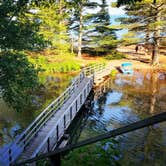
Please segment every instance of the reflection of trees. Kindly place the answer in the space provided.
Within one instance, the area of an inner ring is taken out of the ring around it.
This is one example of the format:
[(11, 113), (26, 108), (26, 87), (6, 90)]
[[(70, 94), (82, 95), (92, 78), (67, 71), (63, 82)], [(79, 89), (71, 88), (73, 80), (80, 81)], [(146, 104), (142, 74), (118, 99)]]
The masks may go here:
[(156, 96), (158, 85), (158, 73), (156, 71), (152, 71), (153, 73), (151, 75), (151, 89), (152, 91), (150, 105), (150, 113), (153, 114), (154, 114), (155, 110)]
[[(159, 107), (160, 102), (158, 100), (160, 99), (161, 102), (165, 103), (165, 92), (158, 91), (162, 85), (161, 80), (158, 79), (158, 75), (159, 75), (157, 71), (152, 70), (145, 72), (143, 76), (141, 75), (142, 81), (139, 85), (138, 81), (136, 81), (136, 77), (133, 78), (121, 77), (120, 78), (130, 82), (129, 84), (119, 85), (115, 83), (110, 84), (110, 88), (120, 91), (124, 94), (122, 99), (118, 105), (123, 106), (127, 106), (132, 109), (132, 113), (136, 114), (139, 118), (144, 118), (151, 115), (161, 111), (160, 108), (164, 108), (165, 104)], [(128, 164), (131, 165), (140, 165), (140, 159), (143, 166), (148, 165), (160, 165), (162, 166), (165, 161), (166, 164), (166, 156), (163, 154), (166, 154), (166, 147), (164, 147), (163, 140), (165, 136), (164, 133), (164, 125), (158, 124), (151, 127), (144, 129), (138, 130), (138, 132), (134, 132), (129, 135), (127, 135), (126, 144), (125, 146), (129, 146), (125, 154), (124, 162), (129, 161), (133, 162), (135, 164)], [(101, 104), (101, 107), (104, 105), (106, 98), (99, 98), (102, 101), (98, 101), (98, 104)], [(98, 107), (101, 111), (103, 108)], [(164, 84), (165, 82), (164, 78), (163, 80)], [(102, 95), (104, 97), (108, 97), (106, 96)], [(125, 139), (121, 141), (123, 142), (124, 141)]]
[(111, 79), (109, 78), (105, 80), (100, 86), (95, 89), (95, 95), (94, 97), (97, 101), (96, 105), (97, 104), (98, 106), (99, 113), (101, 116), (104, 110), (103, 106), (105, 105), (107, 99), (107, 95), (110, 88), (110, 83)]
[(100, 115), (102, 115), (104, 111), (103, 105), (104, 106), (105, 105), (107, 98), (107, 93), (103, 93), (102, 97), (99, 98), (97, 103), (98, 105), (98, 110)]
[[(165, 160), (163, 155), (166, 151), (166, 147), (165, 149), (162, 144), (163, 134), (164, 134), (159, 126), (161, 124), (156, 124), (157, 128), (153, 126), (148, 127), (148, 131), (146, 135), (146, 139), (144, 142), (144, 160), (143, 165), (151, 164), (153, 161), (153, 165), (158, 164), (158, 165), (162, 165), (163, 161)], [(156, 112), (155, 108), (156, 104), (157, 93), (158, 89), (158, 72), (152, 70), (151, 77), (150, 82), (151, 80), (151, 91), (150, 104), (150, 108), (149, 112), (150, 114), (154, 114)]]
[(146, 132), (146, 137), (144, 141), (144, 146), (143, 150), (144, 154), (144, 160), (142, 164), (145, 165), (151, 164), (154, 165), (164, 165), (164, 160), (166, 160), (166, 157), (165, 159), (164, 155), (166, 152), (166, 148), (162, 146), (163, 140), (163, 134), (164, 134), (162, 130), (161, 126), (158, 126), (161, 124), (158, 124), (157, 127), (155, 126), (148, 127), (147, 134)]

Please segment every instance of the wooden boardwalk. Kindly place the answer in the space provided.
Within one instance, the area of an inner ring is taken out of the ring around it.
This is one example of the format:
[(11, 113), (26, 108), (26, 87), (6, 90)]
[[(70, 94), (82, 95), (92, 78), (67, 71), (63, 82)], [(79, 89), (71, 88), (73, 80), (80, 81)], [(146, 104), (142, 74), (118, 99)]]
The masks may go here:
[(90, 78), (84, 78), (84, 80), (78, 85), (77, 89), (78, 89), (66, 102), (61, 108), (61, 109), (57, 111), (43, 127), (38, 133), (36, 137), (33, 138), (29, 145), (22, 154), (20, 158), (21, 160), (23, 159), (27, 159), (35, 156), (41, 152), (46, 152), (52, 150), (56, 145), (59, 140), (64, 134), (65, 131), (68, 127), (75, 116), (86, 99), (92, 87), (93, 83)]
[(108, 75), (110, 71), (109, 66), (101, 65), (96, 65), (83, 69), (77, 77), (75, 77), (71, 85), (54, 101), (32, 122), (29, 126), (11, 145), (8, 150), (3, 153), (0, 157), (0, 165), (5, 165), (3, 166), (9, 165), (17, 160), (25, 160), (36, 156), (45, 152), (49, 152), (55, 148), (76, 115), (84, 103), (86, 99), (93, 87), (94, 83), (98, 83), (102, 81), (102, 77)]

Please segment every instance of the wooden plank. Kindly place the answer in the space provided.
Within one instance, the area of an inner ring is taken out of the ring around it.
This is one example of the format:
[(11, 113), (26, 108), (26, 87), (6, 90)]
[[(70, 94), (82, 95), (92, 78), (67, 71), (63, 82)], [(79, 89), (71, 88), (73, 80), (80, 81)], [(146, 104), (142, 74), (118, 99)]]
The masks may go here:
[[(65, 129), (64, 128), (64, 115), (66, 116), (65, 119), (65, 120), (69, 119), (70, 120), (70, 111), (69, 107), (74, 100), (75, 102), (78, 98), (78, 105), (77, 104), (78, 109), (80, 108), (83, 103), (83, 98), (82, 100), (82, 104), (79, 104), (80, 102), (80, 94), (83, 94), (85, 88), (87, 84), (90, 80), (90, 78), (85, 78), (84, 80), (78, 87), (79, 90), (71, 96), (71, 98), (67, 100), (65, 104), (63, 105), (61, 109), (56, 112), (55, 111), (55, 116), (50, 119), (42, 129), (38, 132), (37, 137), (33, 139), (32, 144), (30, 141), (30, 145), (27, 148), (22, 154), (20, 158), (20, 159), (25, 158), (23, 159), (27, 158), (27, 159), (31, 157), (33, 153), (42, 142), (47, 136), (48, 132), (50, 132), (50, 128), (51, 130), (53, 126), (55, 126), (58, 121), (59, 120), (60, 122), (59, 126), (58, 129), (58, 136), (59, 134), (62, 138)], [(72, 117), (71, 121), (73, 119), (75, 115), (73, 109), (74, 111), (74, 106), (72, 106), (73, 110), (72, 111)], [(70, 121), (67, 124), (66, 122), (66, 127), (68, 127), (70, 123)], [(67, 110), (67, 108), (69, 111), (65, 113), (65, 110)], [(60, 117), (61, 118), (61, 122), (59, 119)], [(59, 137), (58, 140), (60, 139)]]

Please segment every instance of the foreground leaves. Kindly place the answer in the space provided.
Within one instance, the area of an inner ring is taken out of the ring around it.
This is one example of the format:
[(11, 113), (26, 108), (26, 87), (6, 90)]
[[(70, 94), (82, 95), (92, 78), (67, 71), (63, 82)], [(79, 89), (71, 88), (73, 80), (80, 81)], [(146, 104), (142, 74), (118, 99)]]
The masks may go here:
[(39, 84), (38, 79), (38, 70), (35, 69), (33, 65), (29, 62), (27, 58), (23, 53), (17, 52), (2, 52), (0, 56), (0, 88), (1, 94), (4, 100), (12, 107), (18, 111), (20, 111), (27, 106), (32, 103), (33, 99), (33, 95), (31, 95), (33, 91), (37, 88)]

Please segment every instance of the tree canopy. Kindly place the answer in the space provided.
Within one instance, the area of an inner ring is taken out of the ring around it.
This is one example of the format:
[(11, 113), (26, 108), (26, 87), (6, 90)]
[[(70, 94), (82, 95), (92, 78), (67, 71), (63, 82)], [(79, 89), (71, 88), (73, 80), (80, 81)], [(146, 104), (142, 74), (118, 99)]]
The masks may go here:
[[(140, 40), (132, 40), (136, 43), (140, 43), (138, 42), (144, 43), (147, 47), (147, 49), (151, 49), (152, 60), (152, 64), (155, 65), (159, 63), (158, 57), (159, 55), (159, 49), (161, 38), (165, 37), (164, 36), (166, 23), (165, 20), (165, 12), (166, 14), (165, 5), (165, 0), (157, 0), (159, 1), (151, 0), (132, 1), (128, 0), (130, 1), (118, 1), (118, 6), (120, 5), (124, 5), (125, 3), (125, 9), (128, 16), (127, 18), (123, 18), (121, 19), (122, 23), (126, 25), (128, 27), (129, 33), (132, 37), (137, 37), (135, 38)], [(128, 40), (129, 43), (131, 43), (131, 40)], [(151, 47), (147, 46), (151, 44)]]
[(1, 94), (3, 98), (10, 106), (19, 111), (23, 109), (25, 105), (27, 105), (32, 102), (31, 93), (39, 84), (38, 79), (38, 74), (37, 76), (38, 71), (34, 67), (28, 60), (26, 56), (21, 50), (27, 50), (38, 49), (44, 46), (44, 41), (42, 36), (37, 33), (39, 26), (28, 17), (28, 13), (30, 12), (30, 6), (29, 1), (13, 1), (15, 0), (7, 1), (3, 0), (0, 4), (0, 28), (1, 30), (0, 39), (0, 88)]

